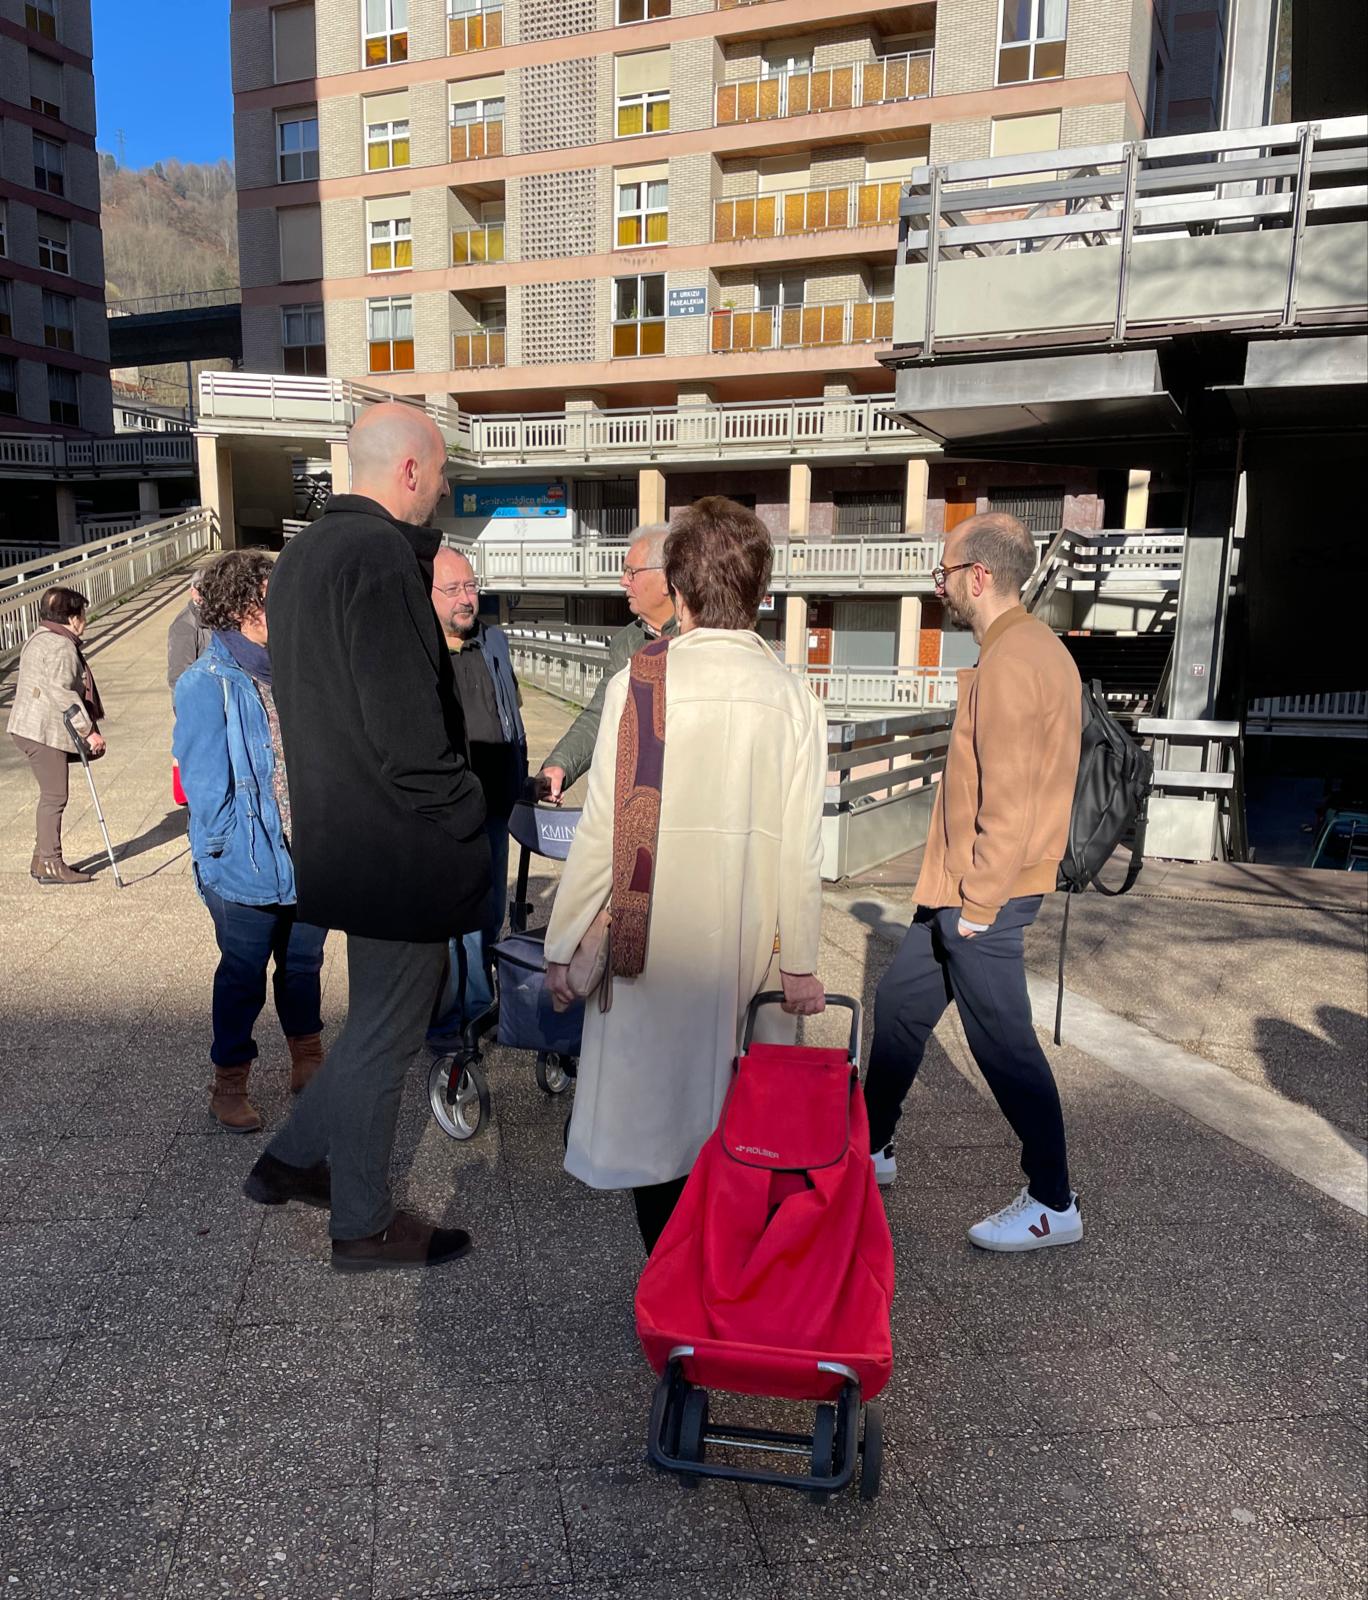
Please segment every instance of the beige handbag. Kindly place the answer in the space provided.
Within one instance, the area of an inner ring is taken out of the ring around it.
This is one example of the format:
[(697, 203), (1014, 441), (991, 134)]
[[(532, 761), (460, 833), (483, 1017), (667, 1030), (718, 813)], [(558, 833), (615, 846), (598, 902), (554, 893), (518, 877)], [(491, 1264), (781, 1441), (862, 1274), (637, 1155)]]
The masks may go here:
[(596, 916), (575, 950), (567, 969), (567, 982), (575, 998), (586, 1000), (598, 993), (601, 1012), (608, 1012), (612, 1003), (611, 956), (612, 915), (610, 907), (605, 906)]

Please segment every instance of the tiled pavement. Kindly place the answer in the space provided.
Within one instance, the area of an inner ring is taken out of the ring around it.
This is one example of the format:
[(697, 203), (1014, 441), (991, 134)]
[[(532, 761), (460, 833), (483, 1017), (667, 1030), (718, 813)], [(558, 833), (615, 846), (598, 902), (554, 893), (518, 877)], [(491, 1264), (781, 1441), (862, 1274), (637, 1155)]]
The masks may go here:
[[(1359, 1596), (1368, 1577), (1364, 1469), (1368, 1444), (1362, 1220), (1068, 1046), (1055, 1054), (1090, 1231), (1084, 1246), (1021, 1259), (972, 1253), (962, 1227), (1016, 1186), (1014, 1151), (996, 1112), (970, 1082), (957, 1030), (943, 1028), (918, 1086), (890, 1205), (899, 1272), (884, 1493), (872, 1508), (711, 1484), (691, 1494), (641, 1464), (651, 1377), (634, 1345), (630, 1297), (641, 1256), (628, 1204), (574, 1185), (559, 1169), (563, 1106), (540, 1095), (526, 1057), (491, 1055), (495, 1126), (458, 1147), (432, 1125), (417, 1070), (403, 1114), (398, 1169), (412, 1204), (470, 1226), (478, 1248), (467, 1261), (422, 1277), (335, 1278), (318, 1212), (262, 1212), (237, 1193), (260, 1142), (216, 1134), (204, 1111), (205, 1003), (214, 954), (208, 920), (193, 896), (166, 791), (167, 704), (158, 669), (167, 597), (153, 593), (143, 621), (94, 656), (111, 717), (101, 787), (116, 839), (144, 836), (121, 894), (109, 880), (58, 897), (27, 879), (29, 793), (7, 740), (0, 750), (0, 1589), (5, 1597), (320, 1597), (519, 1596), (523, 1600), (881, 1600), (922, 1595), (976, 1599)], [(827, 925), (827, 981), (868, 991), (892, 949), (879, 931), (833, 908)], [(272, 1125), (286, 1113), (284, 1046), (264, 1018), (260, 1097)], [(325, 1004), (331, 1034), (346, 1001), (333, 939)], [(541, 699), (529, 707), (543, 749), (564, 712)], [(1362, 1097), (1362, 1062), (1344, 1052), (1339, 1097)], [(94, 853), (94, 824), (75, 806), (71, 841)], [(1298, 972), (1299, 1007), (1317, 978), (1309, 959)]]

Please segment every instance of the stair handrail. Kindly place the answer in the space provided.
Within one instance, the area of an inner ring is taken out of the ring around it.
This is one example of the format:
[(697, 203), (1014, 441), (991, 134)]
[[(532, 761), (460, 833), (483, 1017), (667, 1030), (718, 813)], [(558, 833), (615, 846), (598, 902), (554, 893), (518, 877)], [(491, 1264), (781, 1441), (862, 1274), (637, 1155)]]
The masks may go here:
[(1060, 529), (1046, 548), (1034, 572), (1022, 588), (1022, 604), (1028, 612), (1035, 613), (1056, 588), (1065, 566), (1061, 554), (1067, 545), (1071, 552), (1075, 530)]

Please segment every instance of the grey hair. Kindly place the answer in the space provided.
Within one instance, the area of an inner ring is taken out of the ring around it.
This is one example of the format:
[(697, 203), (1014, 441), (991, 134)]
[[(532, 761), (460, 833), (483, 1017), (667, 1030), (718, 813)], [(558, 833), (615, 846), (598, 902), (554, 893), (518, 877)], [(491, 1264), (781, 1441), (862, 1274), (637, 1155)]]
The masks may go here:
[(987, 512), (967, 518), (956, 531), (961, 535), (956, 557), (961, 561), (981, 563), (992, 575), (993, 585), (999, 595), (1016, 598), (1038, 564), (1038, 555), (1034, 541), (1026, 527), (1018, 518), (1004, 512)]
[(670, 525), (663, 523), (652, 523), (637, 526), (632, 532), (629, 543), (645, 542), (647, 547), (647, 555), (649, 563), (663, 565), (665, 542), (670, 532)]

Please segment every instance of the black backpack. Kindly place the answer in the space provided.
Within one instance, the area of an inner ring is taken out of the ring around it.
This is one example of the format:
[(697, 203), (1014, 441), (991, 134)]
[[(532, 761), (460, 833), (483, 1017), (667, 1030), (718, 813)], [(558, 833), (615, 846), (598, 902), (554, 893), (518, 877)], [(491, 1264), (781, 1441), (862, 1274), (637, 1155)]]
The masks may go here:
[[(1080, 760), (1066, 845), (1058, 874), (1057, 889), (1066, 894), (1059, 960), (1058, 992), (1054, 1038), (1060, 1044), (1067, 930), (1071, 897), (1092, 886), (1106, 895), (1123, 895), (1132, 888), (1142, 870), (1147, 800), (1153, 785), (1153, 756), (1135, 741), (1108, 710), (1099, 680), (1083, 684)], [(1127, 833), (1132, 831), (1131, 860), (1120, 888), (1107, 888), (1099, 874)]]

